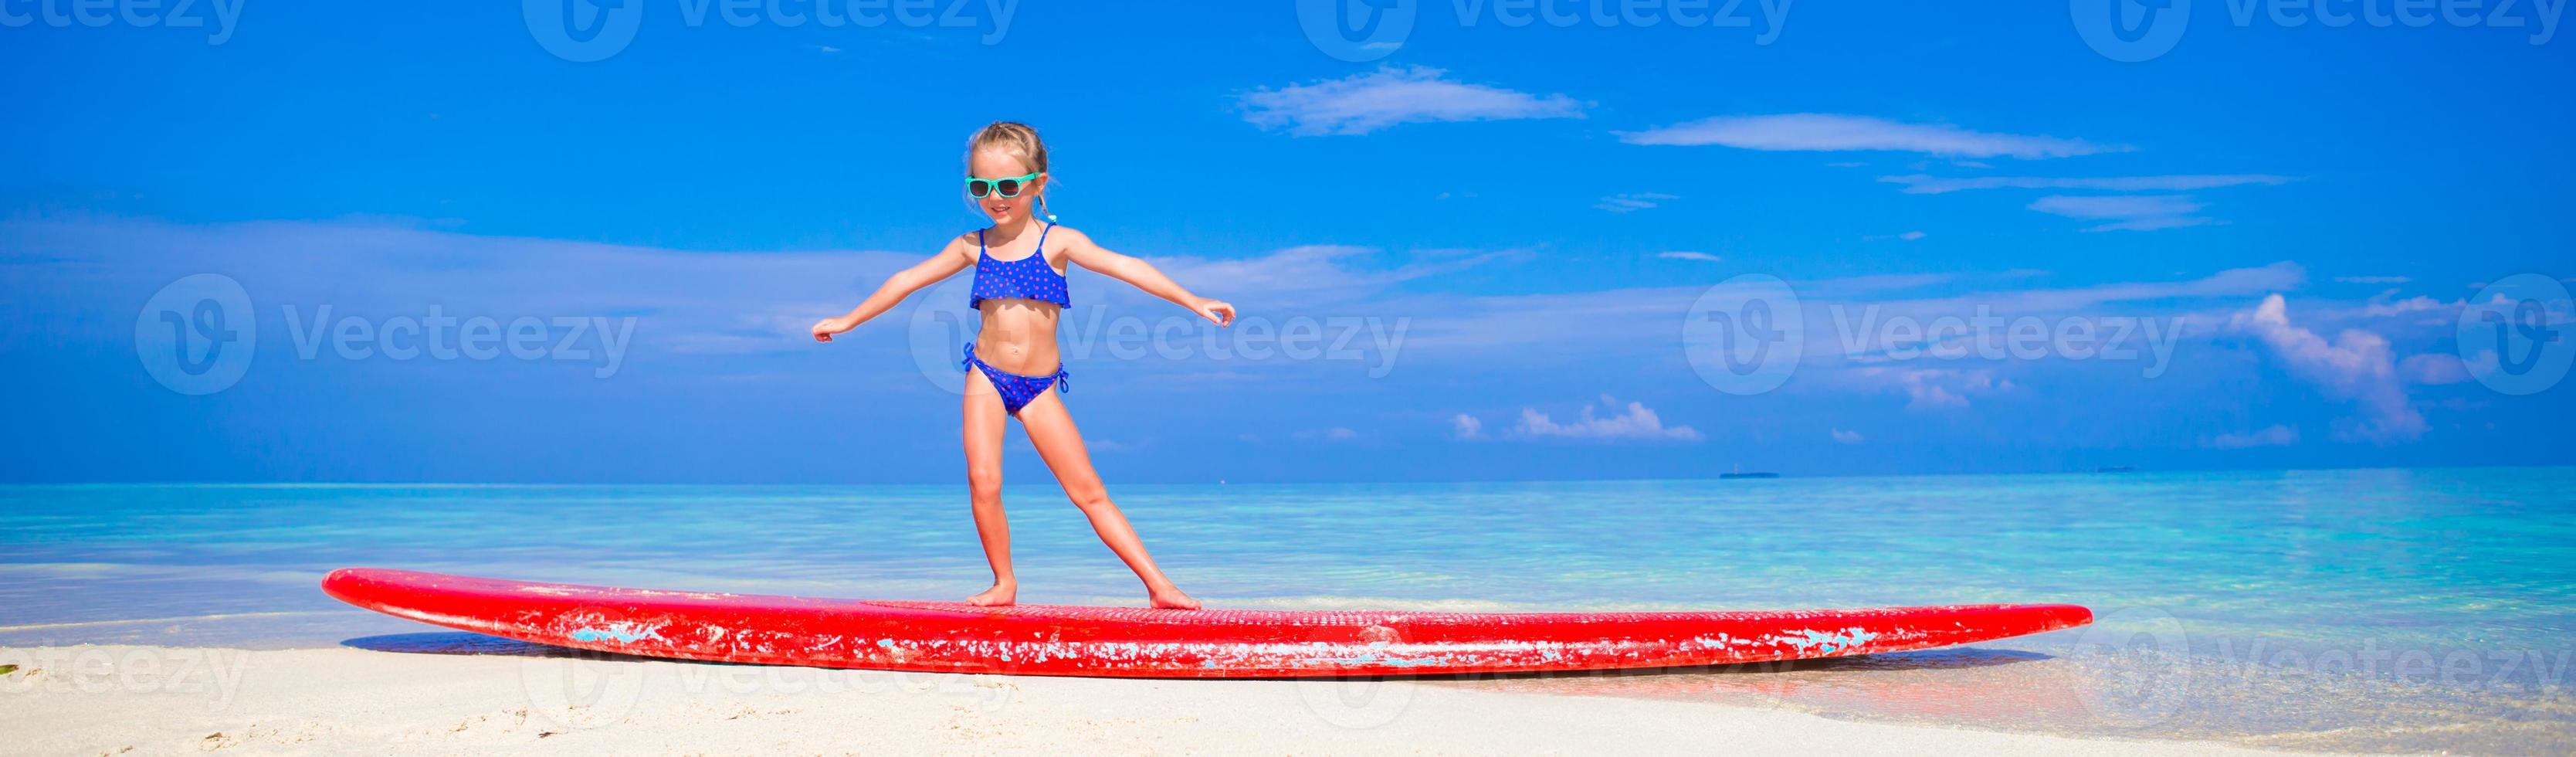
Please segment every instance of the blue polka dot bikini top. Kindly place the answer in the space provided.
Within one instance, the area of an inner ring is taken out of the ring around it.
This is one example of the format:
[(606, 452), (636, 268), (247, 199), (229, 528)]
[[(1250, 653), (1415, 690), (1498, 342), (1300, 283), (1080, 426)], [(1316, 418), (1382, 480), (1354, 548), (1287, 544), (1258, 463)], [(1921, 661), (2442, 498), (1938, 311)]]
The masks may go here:
[(1053, 303), (1061, 307), (1070, 307), (1066, 278), (1047, 263), (1044, 253), (1045, 234), (1052, 228), (1052, 222), (1042, 229), (1035, 253), (1018, 259), (1004, 261), (991, 257), (985, 247), (983, 229), (977, 232), (979, 250), (970, 298), (970, 308), (980, 309), (981, 301), (998, 298), (1022, 298)]

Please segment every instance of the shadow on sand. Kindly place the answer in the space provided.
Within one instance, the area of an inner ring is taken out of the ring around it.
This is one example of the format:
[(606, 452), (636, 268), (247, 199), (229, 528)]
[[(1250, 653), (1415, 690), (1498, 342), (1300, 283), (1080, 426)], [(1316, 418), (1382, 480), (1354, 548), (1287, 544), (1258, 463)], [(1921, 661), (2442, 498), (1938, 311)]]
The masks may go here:
[(548, 658), (575, 658), (638, 661), (653, 660), (658, 658), (593, 651), (516, 640), (468, 632), (423, 632), (368, 636), (342, 640), (340, 646), (375, 651), (420, 654), (459, 655), (491, 655)]

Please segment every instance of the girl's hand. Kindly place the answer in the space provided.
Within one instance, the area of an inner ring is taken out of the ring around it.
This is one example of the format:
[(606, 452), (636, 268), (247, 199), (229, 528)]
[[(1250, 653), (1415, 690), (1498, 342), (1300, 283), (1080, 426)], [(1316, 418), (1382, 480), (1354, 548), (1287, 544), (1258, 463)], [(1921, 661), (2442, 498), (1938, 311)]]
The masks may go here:
[(1220, 326), (1229, 326), (1235, 315), (1235, 308), (1229, 303), (1210, 299), (1200, 298), (1192, 307), (1193, 311), (1214, 323)]
[(851, 330), (856, 325), (844, 323), (844, 318), (829, 318), (817, 322), (812, 328), (812, 335), (819, 342), (831, 342), (834, 335)]

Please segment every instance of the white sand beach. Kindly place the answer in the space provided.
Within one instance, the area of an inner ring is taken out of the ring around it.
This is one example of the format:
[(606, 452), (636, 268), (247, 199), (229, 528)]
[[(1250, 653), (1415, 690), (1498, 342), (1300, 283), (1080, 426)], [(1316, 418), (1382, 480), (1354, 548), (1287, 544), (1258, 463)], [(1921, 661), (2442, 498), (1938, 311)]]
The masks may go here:
[(1729, 753), (2151, 755), (2263, 753), (2207, 742), (2093, 740), (1834, 720), (1782, 709), (1482, 690), (1422, 682), (1124, 680), (919, 674), (706, 664), (656, 660), (407, 653), (345, 648), (263, 651), (211, 648), (79, 646), (0, 649), (0, 664), (20, 667), (0, 676), (0, 754), (352, 753), (815, 754), (906, 752), (1255, 753)]

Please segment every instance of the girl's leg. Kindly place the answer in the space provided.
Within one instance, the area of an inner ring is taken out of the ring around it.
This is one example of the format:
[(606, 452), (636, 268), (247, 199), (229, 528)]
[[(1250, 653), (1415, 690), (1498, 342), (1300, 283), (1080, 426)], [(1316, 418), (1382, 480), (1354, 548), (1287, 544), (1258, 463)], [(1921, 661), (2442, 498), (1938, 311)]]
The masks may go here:
[(1017, 415), (1032, 442), (1075, 505), (1083, 511), (1099, 536), (1145, 583), (1153, 607), (1197, 610), (1201, 604), (1182, 592), (1155, 566), (1138, 536), (1120, 510), (1112, 503), (1091, 463), (1085, 445), (1061, 400), (1051, 390), (1033, 400)]
[(1007, 417), (997, 390), (980, 370), (969, 370), (963, 400), (963, 444), (967, 462), (973, 518), (994, 577), (994, 586), (965, 600), (983, 606), (1011, 605), (1016, 600), (1016, 578), (1011, 564), (1008, 523), (1001, 498), (1003, 441)]

